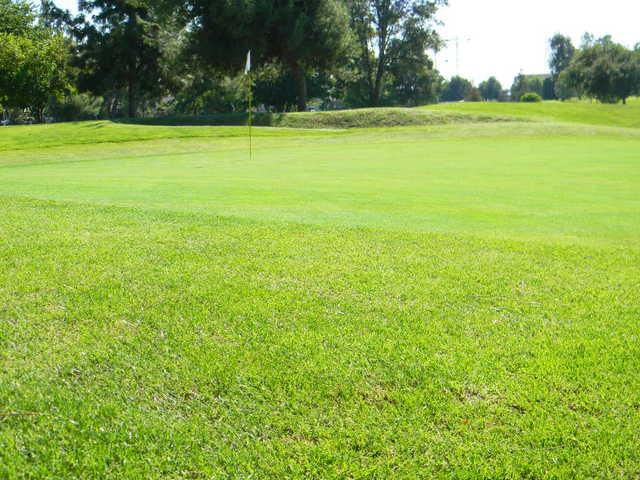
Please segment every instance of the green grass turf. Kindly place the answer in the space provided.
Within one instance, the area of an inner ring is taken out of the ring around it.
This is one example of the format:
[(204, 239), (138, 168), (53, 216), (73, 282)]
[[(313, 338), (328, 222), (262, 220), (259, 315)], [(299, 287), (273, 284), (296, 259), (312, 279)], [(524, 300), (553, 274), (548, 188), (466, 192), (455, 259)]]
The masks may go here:
[(640, 474), (640, 203), (640, 130), (592, 126), (513, 122), (339, 131), (256, 129), (255, 156), (249, 161), (242, 129), (211, 127), (170, 128), (102, 123), (0, 129), (0, 478), (637, 478)]
[(621, 104), (604, 104), (586, 101), (570, 101), (566, 102), (554, 101), (543, 102), (535, 104), (519, 103), (471, 102), (447, 103), (425, 107), (423, 108), (441, 113), (448, 112), (454, 112), (490, 116), (494, 115), (563, 122), (596, 125), (603, 125), (633, 128), (640, 128), (640, 98), (631, 98), (626, 105)]

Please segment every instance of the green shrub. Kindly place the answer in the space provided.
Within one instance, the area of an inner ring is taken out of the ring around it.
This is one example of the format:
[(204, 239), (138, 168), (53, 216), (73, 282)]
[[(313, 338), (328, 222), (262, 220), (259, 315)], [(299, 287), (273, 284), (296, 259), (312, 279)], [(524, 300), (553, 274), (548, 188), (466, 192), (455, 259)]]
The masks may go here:
[(99, 118), (100, 110), (102, 103), (102, 99), (84, 93), (82, 94), (70, 95), (61, 100), (53, 99), (49, 105), (48, 111), (55, 121), (68, 121), (91, 120)]
[(520, 97), (520, 101), (522, 102), (529, 103), (535, 103), (542, 102), (542, 98), (538, 93), (532, 92), (527, 92)]

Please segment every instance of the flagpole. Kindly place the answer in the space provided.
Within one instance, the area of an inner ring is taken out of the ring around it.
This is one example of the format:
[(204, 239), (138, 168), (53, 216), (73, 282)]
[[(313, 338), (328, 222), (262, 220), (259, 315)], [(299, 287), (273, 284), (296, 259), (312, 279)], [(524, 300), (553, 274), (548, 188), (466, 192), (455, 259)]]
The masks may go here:
[(251, 52), (250, 49), (247, 53), (245, 68), (244, 72), (246, 77), (248, 94), (248, 122), (249, 144), (249, 152), (250, 162), (252, 159), (252, 99), (252, 92), (251, 69)]
[(249, 139), (249, 146), (250, 162), (252, 159), (252, 87), (251, 76), (250, 72), (247, 76), (248, 80), (248, 117)]

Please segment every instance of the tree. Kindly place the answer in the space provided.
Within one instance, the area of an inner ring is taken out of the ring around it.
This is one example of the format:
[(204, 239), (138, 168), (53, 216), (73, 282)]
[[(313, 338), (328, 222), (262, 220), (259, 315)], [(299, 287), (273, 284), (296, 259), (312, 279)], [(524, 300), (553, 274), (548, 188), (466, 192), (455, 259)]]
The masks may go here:
[(441, 96), (441, 100), (445, 102), (452, 102), (461, 101), (468, 97), (473, 87), (472, 83), (470, 81), (459, 76), (454, 76), (446, 85)]
[(436, 101), (438, 92), (442, 81), (441, 77), (433, 68), (433, 63), (426, 53), (424, 46), (430, 42), (431, 33), (422, 28), (415, 19), (408, 21), (401, 36), (392, 40), (389, 50), (389, 57), (394, 60), (389, 63), (390, 84), (388, 103), (399, 105), (413, 106)]
[(526, 76), (520, 72), (515, 78), (511, 87), (510, 91), (511, 95), (511, 99), (514, 101), (519, 101), (522, 96), (529, 91), (529, 87)]
[(351, 23), (359, 48), (358, 66), (367, 90), (369, 106), (378, 106), (382, 99), (385, 82), (389, 80), (387, 74), (395, 62), (399, 60), (399, 54), (402, 50), (397, 43), (407, 42), (412, 44), (411, 49), (422, 52), (440, 47), (440, 40), (433, 27), (435, 13), (439, 7), (446, 4), (446, 0), (349, 0), (351, 15)]
[(526, 81), (525, 79), (527, 90), (528, 92), (532, 92), (537, 94), (542, 97), (543, 91), (543, 78), (539, 76), (526, 76)]
[(592, 34), (593, 33), (585, 32), (581, 38), (581, 42), (580, 49), (585, 49), (594, 46), (594, 45), (596, 41), (596, 37)]
[(199, 68), (193, 64), (192, 72), (183, 78), (183, 85), (175, 94), (174, 111), (180, 114), (197, 115), (240, 111), (246, 105), (247, 97), (246, 80), (241, 76), (227, 77), (209, 68)]
[(578, 86), (578, 82), (572, 69), (568, 68), (561, 72), (556, 81), (554, 87), (554, 92), (557, 97), (562, 100), (582, 96)]
[(467, 96), (465, 98), (466, 101), (475, 102), (480, 102), (483, 100), (479, 88), (475, 87), (472, 87), (469, 91)]
[(4, 33), (18, 35), (27, 35), (33, 28), (33, 24), (35, 19), (35, 15), (30, 6), (26, 1), (0, 0), (0, 33)]
[(67, 46), (62, 36), (36, 23), (36, 11), (25, 1), (0, 0), (0, 105), (10, 108), (29, 109), (38, 120), (42, 121), (44, 117), (44, 109), (50, 98), (60, 96), (68, 88), (67, 73)]
[(68, 95), (63, 98), (58, 98), (51, 100), (47, 108), (48, 112), (56, 121), (70, 121), (93, 120), (99, 118), (102, 103), (102, 99), (86, 94), (73, 94)]
[(8, 106), (9, 102), (8, 95), (12, 92), (11, 83), (15, 76), (15, 72), (18, 66), (15, 61), (15, 57), (18, 49), (16, 36), (20, 36), (25, 34), (31, 30), (35, 18), (30, 6), (26, 1), (18, 2), (11, 0), (0, 0), (0, 36), (2, 34), (0, 46), (0, 113), (2, 110), (2, 105)]
[(551, 54), (549, 62), (552, 78), (553, 92), (551, 92), (550, 87), (547, 82), (544, 89), (543, 94), (544, 99), (559, 98), (563, 100), (576, 95), (576, 91), (568, 86), (566, 80), (566, 76), (560, 81), (561, 74), (568, 69), (575, 55), (576, 50), (570, 38), (561, 34), (556, 34), (550, 39), (549, 43), (551, 50)]
[(184, 6), (191, 30), (190, 42), (192, 51), (209, 65), (218, 69), (237, 73), (243, 62), (247, 51), (251, 49), (254, 68), (276, 62), (285, 66), (294, 80), (298, 110), (306, 110), (307, 94), (307, 72), (314, 69), (330, 69), (342, 62), (350, 48), (351, 42), (347, 11), (342, 1), (337, 0), (277, 1), (265, 1), (241, 0), (233, 1), (188, 0), (177, 2), (177, 6)]
[(68, 87), (66, 73), (67, 45), (62, 37), (43, 30), (38, 35), (22, 36), (6, 33), (0, 33), (0, 103), (10, 108), (30, 109), (35, 117), (41, 122), (44, 117), (44, 109), (51, 97), (60, 96)]
[(160, 40), (160, 26), (147, 0), (86, 0), (80, 3), (81, 14), (71, 20), (70, 29), (76, 41), (74, 65), (79, 68), (78, 85), (81, 90), (100, 95), (123, 89), (127, 92), (128, 117), (135, 117), (138, 110), (138, 100), (143, 94), (152, 95), (159, 95), (165, 84), (166, 76), (161, 64), (163, 53)]
[(502, 91), (502, 86), (496, 78), (492, 76), (487, 80), (480, 83), (479, 88), (481, 96), (485, 100), (498, 100)]
[[(253, 92), (255, 103), (263, 105), (270, 110), (281, 111), (291, 111), (297, 109), (297, 99), (295, 93), (295, 80), (289, 71), (278, 64), (271, 64), (262, 68), (253, 76), (255, 80)], [(333, 73), (316, 69), (310, 69), (306, 73), (307, 92), (309, 99), (318, 99), (326, 105), (333, 104), (336, 94), (343, 97), (344, 91), (342, 81)]]
[(390, 72), (392, 76), (388, 100), (392, 105), (414, 106), (427, 104), (436, 102), (442, 85), (443, 80), (437, 71), (433, 70), (431, 62), (426, 63), (422, 63), (407, 61), (404, 59), (393, 63)]
[(500, 102), (508, 102), (511, 100), (510, 95), (510, 91), (507, 89), (503, 89), (500, 93), (498, 98), (497, 101)]
[(608, 36), (589, 43), (577, 53), (569, 68), (567, 77), (571, 82), (572, 86), (580, 89), (586, 94), (595, 98), (604, 103), (615, 103), (621, 100), (625, 104), (628, 97), (640, 91), (640, 55), (637, 51), (628, 49), (614, 41)]
[(549, 42), (551, 50), (551, 55), (549, 63), (553, 80), (555, 83), (561, 73), (568, 68), (575, 54), (576, 50), (570, 38), (560, 34), (555, 34)]
[(554, 81), (552, 77), (547, 77), (543, 79), (542, 92), (542, 98), (545, 100), (553, 100), (557, 98), (555, 91), (555, 85)]
[(515, 77), (514, 81), (511, 88), (511, 97), (513, 101), (519, 101), (524, 94), (531, 92), (535, 93), (542, 97), (544, 96), (544, 76), (530, 75), (525, 75), (521, 73)]

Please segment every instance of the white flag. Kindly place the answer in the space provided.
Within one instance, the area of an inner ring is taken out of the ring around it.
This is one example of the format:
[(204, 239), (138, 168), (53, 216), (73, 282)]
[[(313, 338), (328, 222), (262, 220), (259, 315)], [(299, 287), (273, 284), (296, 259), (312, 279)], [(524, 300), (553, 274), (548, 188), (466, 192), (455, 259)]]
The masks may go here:
[(251, 69), (251, 51), (249, 50), (247, 54), (245, 67), (244, 72), (245, 75), (249, 73)]

